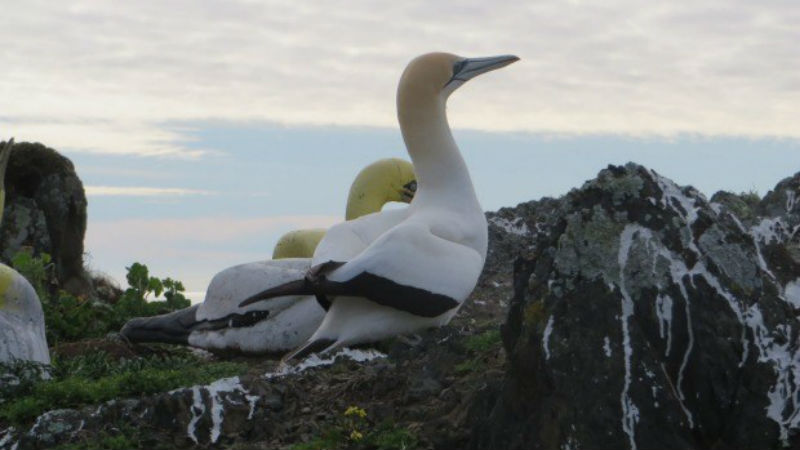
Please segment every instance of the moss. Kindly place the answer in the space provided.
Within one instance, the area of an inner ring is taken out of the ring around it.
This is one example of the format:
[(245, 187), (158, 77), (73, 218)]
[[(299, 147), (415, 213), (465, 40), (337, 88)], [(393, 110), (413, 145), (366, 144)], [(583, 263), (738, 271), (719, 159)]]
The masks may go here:
[(458, 364), (454, 367), (455, 372), (459, 374), (475, 373), (481, 370), (485, 367), (485, 364), (476, 358), (468, 359)]
[(365, 440), (368, 445), (373, 446), (379, 450), (392, 450), (411, 449), (418, 448), (418, 439), (415, 434), (410, 431), (406, 428), (397, 425), (387, 421), (380, 424), (369, 434)]
[(544, 305), (542, 301), (534, 301), (529, 304), (524, 310), (523, 314), (524, 318), (524, 323), (531, 325), (544, 322), (546, 315), (544, 308)]
[(501, 343), (501, 338), (499, 330), (495, 329), (491, 329), (485, 331), (482, 333), (468, 337), (465, 341), (464, 344), (467, 349), (474, 352), (484, 352), (499, 347)]

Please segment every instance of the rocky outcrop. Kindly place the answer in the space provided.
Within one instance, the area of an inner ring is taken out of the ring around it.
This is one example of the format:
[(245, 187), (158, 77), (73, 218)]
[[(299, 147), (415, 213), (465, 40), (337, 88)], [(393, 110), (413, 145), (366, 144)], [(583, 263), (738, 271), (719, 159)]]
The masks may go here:
[(800, 320), (800, 260), (796, 253), (800, 224), (800, 174), (783, 181), (759, 203), (742, 196), (718, 194), (711, 203), (693, 188), (682, 188), (651, 170), (631, 164), (602, 170), (599, 176), (555, 202), (547, 200), (525, 204), (498, 213), (525, 246), (518, 248), (514, 277), (515, 293), (502, 334), (510, 365), (503, 381), (483, 392), (472, 411), (475, 428), (470, 447), (478, 449), (573, 449), (586, 448), (675, 449), (800, 447)]
[(91, 292), (91, 285), (83, 267), (83, 245), (87, 215), (87, 203), (82, 184), (69, 160), (54, 150), (37, 143), (16, 143), (13, 148), (6, 175), (6, 205), (0, 233), (0, 257), (6, 262), (24, 246), (32, 247), (35, 253), (44, 252), (50, 254), (54, 263), (60, 287), (74, 294), (87, 294)]

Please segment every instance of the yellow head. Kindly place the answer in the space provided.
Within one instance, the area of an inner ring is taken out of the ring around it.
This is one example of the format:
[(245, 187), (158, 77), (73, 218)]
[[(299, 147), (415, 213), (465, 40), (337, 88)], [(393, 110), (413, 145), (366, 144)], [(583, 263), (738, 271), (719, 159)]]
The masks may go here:
[(385, 204), (392, 201), (409, 203), (412, 199), (416, 190), (416, 181), (413, 167), (410, 162), (396, 158), (387, 158), (375, 162), (362, 169), (356, 177), (350, 188), (345, 219), (351, 220), (364, 215), (380, 211)]

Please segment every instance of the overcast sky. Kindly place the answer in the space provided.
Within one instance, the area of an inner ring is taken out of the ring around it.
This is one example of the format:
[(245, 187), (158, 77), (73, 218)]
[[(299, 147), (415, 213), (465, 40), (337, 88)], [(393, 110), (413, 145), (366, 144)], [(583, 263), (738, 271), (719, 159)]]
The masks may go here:
[(227, 1), (50, 2), (4, 1), (0, 43), (0, 138), (41, 142), (63, 152), (74, 161), (91, 200), (87, 245), (93, 268), (121, 277), (124, 265), (140, 259), (159, 275), (183, 278), (191, 291), (202, 291), (213, 273), (232, 264), (268, 257), (279, 233), (295, 227), (329, 225), (341, 217), (348, 185), (361, 166), (384, 156), (406, 156), (396, 126), (394, 98), (397, 79), (408, 60), (421, 53), (440, 49), (471, 57), (515, 53), (522, 61), (467, 84), (450, 100), (449, 117), (487, 210), (547, 195), (560, 195), (593, 175), (606, 164), (637, 160), (680, 182), (707, 190), (767, 190), (781, 178), (800, 169), (800, 3), (793, 1), (590, 2), (580, 1), (513, 2)]

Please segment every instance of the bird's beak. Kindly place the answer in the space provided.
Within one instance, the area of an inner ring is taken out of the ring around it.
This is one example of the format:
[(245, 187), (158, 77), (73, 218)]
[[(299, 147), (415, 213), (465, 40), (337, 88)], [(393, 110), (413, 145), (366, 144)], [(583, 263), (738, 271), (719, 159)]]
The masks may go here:
[(403, 201), (409, 203), (413, 200), (417, 187), (417, 183), (415, 179), (402, 187), (400, 194)]
[[(13, 138), (10, 138), (0, 150), (0, 182), (4, 181), (4, 176), (10, 156), (12, 147), (14, 143)], [(0, 190), (4, 187), (0, 185)]]
[(452, 79), (447, 84), (456, 80), (465, 82), (481, 74), (501, 68), (519, 60), (520, 58), (514, 55), (503, 55), (499, 56), (474, 58), (468, 58), (455, 62)]

